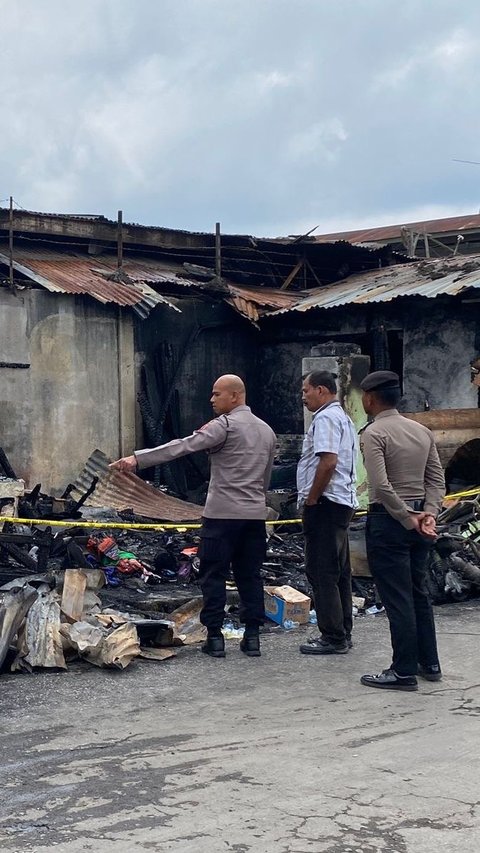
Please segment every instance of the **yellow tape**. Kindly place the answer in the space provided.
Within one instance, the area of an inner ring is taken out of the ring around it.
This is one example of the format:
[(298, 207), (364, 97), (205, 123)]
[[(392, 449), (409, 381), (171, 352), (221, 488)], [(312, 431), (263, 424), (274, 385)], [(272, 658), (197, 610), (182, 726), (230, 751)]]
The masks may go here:
[[(80, 521), (70, 520), (27, 519), (23, 518), (0, 516), (0, 525), (4, 522), (22, 523), (29, 525), (35, 525), (64, 527), (79, 527), (88, 528), (132, 530), (149, 530), (163, 532), (170, 530), (181, 532), (202, 528), (200, 523), (190, 523), (180, 524), (164, 523), (160, 524), (150, 523), (132, 523)], [(480, 486), (478, 488), (447, 495), (446, 500), (472, 496), (480, 494)], [(302, 519), (286, 519), (273, 521), (267, 520), (266, 524), (272, 526), (281, 526), (301, 523)], [(356, 516), (366, 515), (366, 510), (356, 511)]]
[(448, 494), (445, 498), (445, 500), (455, 499), (463, 497), (472, 497), (480, 494), (480, 487), (476, 487), (476, 488), (452, 494)]
[[(29, 519), (21, 518), (0, 516), (0, 523), (7, 522), (21, 523), (29, 525), (35, 525), (64, 527), (76, 527), (108, 529), (137, 530), (150, 530), (164, 532), (168, 530), (175, 530), (179, 532), (184, 532), (191, 529), (200, 529), (202, 525), (198, 523), (175, 524), (167, 523), (158, 524), (150, 523), (123, 523), (104, 521), (106, 522), (95, 522), (68, 520)], [(298, 524), (301, 523), (301, 519), (290, 519), (288, 520), (266, 521), (266, 524), (273, 525)]]

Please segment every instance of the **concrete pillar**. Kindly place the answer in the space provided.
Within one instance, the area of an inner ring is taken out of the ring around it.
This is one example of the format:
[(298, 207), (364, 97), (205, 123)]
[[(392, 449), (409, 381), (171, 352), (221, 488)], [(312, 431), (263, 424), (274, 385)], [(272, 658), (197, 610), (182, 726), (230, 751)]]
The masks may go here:
[(117, 322), (118, 336), (118, 354), (119, 420), (119, 456), (130, 455), (135, 449), (135, 430), (136, 396), (134, 337), (133, 317), (130, 311), (123, 311), (119, 309)]

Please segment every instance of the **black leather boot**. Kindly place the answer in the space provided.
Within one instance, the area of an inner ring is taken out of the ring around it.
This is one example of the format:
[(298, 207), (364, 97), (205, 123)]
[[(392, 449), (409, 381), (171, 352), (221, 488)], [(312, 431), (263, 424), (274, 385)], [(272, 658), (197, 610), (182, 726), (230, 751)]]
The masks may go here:
[(261, 655), (260, 647), (259, 636), (258, 632), (245, 632), (244, 636), (240, 643), (240, 648), (242, 652), (248, 656), (253, 656), (257, 657)]
[(225, 658), (225, 644), (223, 634), (218, 635), (208, 635), (206, 642), (202, 646), (202, 652), (216, 658)]

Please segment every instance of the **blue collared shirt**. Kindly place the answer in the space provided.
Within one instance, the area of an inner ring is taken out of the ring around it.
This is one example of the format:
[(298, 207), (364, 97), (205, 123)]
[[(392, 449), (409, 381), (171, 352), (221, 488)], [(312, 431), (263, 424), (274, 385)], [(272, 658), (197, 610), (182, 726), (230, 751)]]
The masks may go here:
[(358, 451), (358, 440), (354, 425), (337, 400), (322, 407), (315, 412), (311, 425), (304, 439), (302, 453), (297, 470), (298, 507), (302, 506), (310, 491), (319, 462), (320, 453), (332, 453), (337, 455), (337, 464), (331, 479), (322, 494), (331, 501), (354, 508), (358, 506), (355, 487), (356, 479), (355, 471)]

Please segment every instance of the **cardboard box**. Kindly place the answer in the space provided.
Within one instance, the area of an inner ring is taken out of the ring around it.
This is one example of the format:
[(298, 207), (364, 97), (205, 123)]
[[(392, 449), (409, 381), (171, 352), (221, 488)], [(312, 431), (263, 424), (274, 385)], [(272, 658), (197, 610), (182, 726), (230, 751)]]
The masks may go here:
[(266, 587), (264, 593), (264, 603), (266, 616), (272, 621), (281, 625), (288, 620), (304, 624), (308, 623), (311, 606), (311, 599), (292, 587), (286, 585), (278, 587)]

